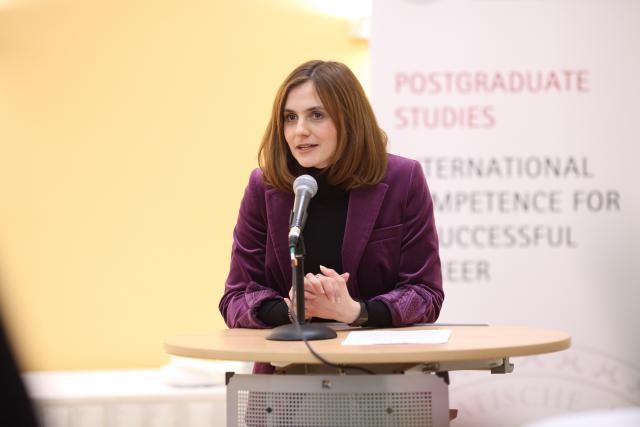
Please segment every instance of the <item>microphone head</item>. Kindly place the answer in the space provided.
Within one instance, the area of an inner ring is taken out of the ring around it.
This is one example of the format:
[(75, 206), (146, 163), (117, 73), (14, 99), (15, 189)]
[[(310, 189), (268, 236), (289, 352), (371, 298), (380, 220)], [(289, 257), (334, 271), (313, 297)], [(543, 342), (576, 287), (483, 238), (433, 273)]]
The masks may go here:
[(298, 190), (307, 189), (309, 190), (312, 198), (317, 193), (318, 187), (316, 180), (312, 176), (304, 174), (298, 177), (294, 180), (293, 186), (294, 194), (297, 194)]

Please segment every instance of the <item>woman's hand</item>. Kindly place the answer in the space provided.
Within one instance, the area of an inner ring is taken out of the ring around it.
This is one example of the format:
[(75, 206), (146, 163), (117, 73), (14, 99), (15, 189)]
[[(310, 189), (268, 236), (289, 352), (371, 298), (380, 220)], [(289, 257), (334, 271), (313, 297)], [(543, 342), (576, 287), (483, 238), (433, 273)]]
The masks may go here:
[(351, 323), (356, 320), (360, 312), (360, 304), (351, 298), (346, 285), (349, 278), (349, 273), (339, 274), (334, 270), (320, 265), (321, 273), (317, 275), (307, 274), (304, 279), (305, 299), (305, 317), (315, 317), (334, 320), (346, 323)]
[[(289, 298), (284, 298), (285, 303), (287, 304), (290, 315), (290, 320), (294, 315), (295, 311), (293, 308), (292, 302), (293, 298), (293, 287), (292, 287), (289, 292)], [(306, 300), (305, 303), (305, 320), (310, 320), (313, 316), (309, 314), (309, 310), (306, 307)]]

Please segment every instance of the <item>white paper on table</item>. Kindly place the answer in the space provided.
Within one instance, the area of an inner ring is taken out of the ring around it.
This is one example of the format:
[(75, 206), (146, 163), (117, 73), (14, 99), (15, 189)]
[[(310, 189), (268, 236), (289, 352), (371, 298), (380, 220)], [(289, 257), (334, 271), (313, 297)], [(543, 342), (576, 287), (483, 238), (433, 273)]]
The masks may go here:
[(342, 341), (342, 345), (366, 345), (389, 344), (440, 344), (447, 343), (451, 334), (451, 330), (422, 330), (400, 331), (391, 331), (387, 330), (383, 331), (378, 330), (366, 331), (360, 331), (350, 332), (347, 337)]

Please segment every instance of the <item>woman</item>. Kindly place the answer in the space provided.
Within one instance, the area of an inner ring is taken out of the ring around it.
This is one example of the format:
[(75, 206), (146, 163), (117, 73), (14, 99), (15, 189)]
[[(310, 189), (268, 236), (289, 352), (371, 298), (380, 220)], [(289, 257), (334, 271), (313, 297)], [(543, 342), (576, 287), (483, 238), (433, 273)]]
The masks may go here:
[(259, 152), (260, 169), (253, 170), (242, 201), (235, 230), (230, 270), (219, 307), (228, 327), (267, 328), (290, 322), (288, 309), (291, 284), (291, 268), (288, 247), (288, 222), (294, 199), (291, 183), (301, 174), (312, 174), (318, 182), (318, 193), (309, 204), (307, 221), (303, 233), (306, 248), (305, 269), (305, 317), (331, 320), (362, 326), (399, 326), (419, 322), (434, 322), (438, 316), (444, 298), (437, 238), (431, 199), (422, 170), (418, 162), (386, 153), (386, 136), (378, 126), (371, 107), (361, 86), (349, 68), (337, 62), (310, 61), (296, 68), (286, 79), (276, 95), (271, 116)]

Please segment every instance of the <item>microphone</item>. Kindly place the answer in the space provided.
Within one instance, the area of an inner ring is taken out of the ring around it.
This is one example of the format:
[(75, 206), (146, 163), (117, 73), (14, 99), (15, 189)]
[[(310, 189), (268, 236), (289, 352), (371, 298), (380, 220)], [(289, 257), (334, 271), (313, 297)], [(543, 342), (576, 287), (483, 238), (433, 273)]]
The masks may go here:
[(307, 216), (307, 209), (311, 199), (316, 195), (318, 188), (317, 181), (310, 175), (301, 175), (294, 180), (293, 187), (295, 198), (289, 221), (289, 232), (288, 237), (292, 271), (292, 300), (295, 317), (291, 317), (292, 323), (278, 326), (272, 330), (267, 339), (279, 341), (303, 341), (319, 339), (327, 339), (336, 338), (337, 334), (334, 330), (323, 325), (305, 323), (304, 274), (304, 261), (305, 251), (302, 232)]
[(311, 175), (302, 175), (295, 179), (293, 186), (295, 197), (293, 209), (290, 217), (288, 238), (290, 251), (292, 255), (292, 261), (295, 262), (295, 257), (294, 252), (306, 220), (307, 214), (307, 210), (310, 200), (316, 195), (318, 187), (316, 181)]

